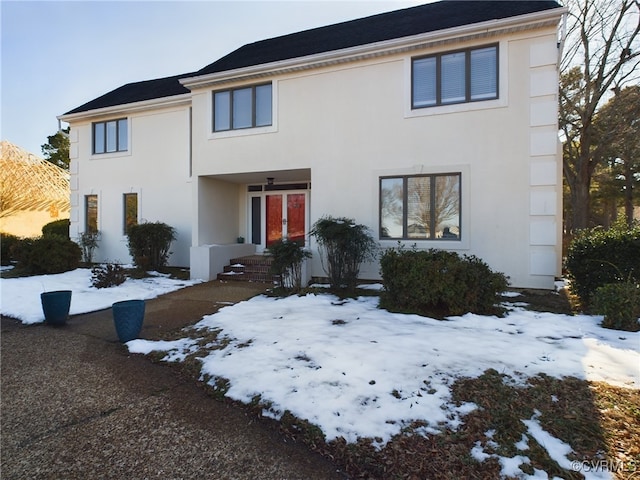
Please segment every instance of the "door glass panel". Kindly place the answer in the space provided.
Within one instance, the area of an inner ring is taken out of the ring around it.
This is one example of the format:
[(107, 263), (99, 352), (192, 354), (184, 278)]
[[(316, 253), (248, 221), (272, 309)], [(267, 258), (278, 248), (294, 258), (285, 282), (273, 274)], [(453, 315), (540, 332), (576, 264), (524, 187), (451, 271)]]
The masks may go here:
[(266, 246), (269, 247), (273, 242), (282, 238), (283, 226), (283, 200), (282, 195), (279, 194), (275, 195), (266, 195), (266, 214), (267, 218), (266, 233)]
[(287, 236), (290, 241), (295, 241), (303, 245), (305, 244), (305, 194), (301, 193), (296, 194), (287, 194)]

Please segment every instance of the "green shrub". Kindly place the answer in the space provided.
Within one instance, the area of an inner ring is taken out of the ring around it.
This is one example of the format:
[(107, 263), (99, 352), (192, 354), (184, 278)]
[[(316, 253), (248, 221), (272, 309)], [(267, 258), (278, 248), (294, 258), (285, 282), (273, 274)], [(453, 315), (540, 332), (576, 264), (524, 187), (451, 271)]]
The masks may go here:
[(6, 233), (0, 233), (0, 263), (2, 266), (6, 266), (10, 265), (15, 259), (12, 250), (16, 244), (17, 245), (21, 241), (19, 237)]
[(15, 245), (13, 250), (18, 262), (17, 267), (28, 273), (35, 274), (49, 274), (66, 272), (78, 268), (81, 256), (80, 247), (74, 242), (62, 236), (52, 234), (33, 239), (24, 239), (19, 244)]
[(171, 253), (169, 250), (172, 242), (176, 237), (176, 233), (174, 228), (162, 222), (148, 222), (130, 226), (127, 231), (129, 251), (135, 265), (144, 271), (157, 270), (165, 266)]
[(42, 235), (45, 236), (56, 235), (64, 237), (68, 239), (69, 235), (70, 219), (62, 219), (60, 220), (54, 221), (47, 224), (42, 227)]
[(621, 282), (619, 283), (607, 284), (597, 288), (592, 298), (592, 308), (595, 314), (605, 315), (601, 326), (607, 328), (629, 331), (640, 331), (640, 285), (632, 282)]
[(350, 290), (355, 289), (361, 264), (368, 260), (374, 260), (377, 250), (377, 246), (367, 226), (355, 224), (353, 219), (326, 216), (318, 220), (314, 225), (310, 234), (315, 237), (320, 248), (320, 256), (323, 268), (328, 277), (331, 288), (346, 288)]
[(567, 277), (571, 284), (571, 289), (578, 297), (583, 307), (587, 309), (597, 288), (607, 284), (630, 281), (636, 282), (640, 281), (640, 225), (636, 224), (630, 228), (622, 223), (617, 223), (608, 230), (599, 227), (579, 232), (569, 246), (565, 265), (568, 272)]
[(92, 285), (96, 288), (100, 289), (103, 288), (107, 288), (119, 285), (125, 282), (127, 278), (124, 270), (121, 265), (108, 263), (102, 265), (98, 265), (92, 268)]
[(433, 249), (422, 251), (416, 249), (406, 250), (401, 247), (387, 250), (382, 255), (380, 264), (384, 287), (380, 300), (380, 306), (389, 310), (439, 316), (458, 315), (468, 312), (483, 314), (497, 313), (496, 305), (499, 301), (499, 295), (509, 286), (505, 274), (493, 272), (486, 263), (474, 256), (465, 255), (460, 257), (457, 253)]
[(300, 290), (302, 281), (302, 267), (304, 260), (311, 257), (311, 253), (304, 249), (299, 242), (284, 239), (273, 242), (268, 248), (269, 253), (272, 258), (271, 273), (278, 276), (282, 287), (287, 290), (292, 290), (296, 291)]

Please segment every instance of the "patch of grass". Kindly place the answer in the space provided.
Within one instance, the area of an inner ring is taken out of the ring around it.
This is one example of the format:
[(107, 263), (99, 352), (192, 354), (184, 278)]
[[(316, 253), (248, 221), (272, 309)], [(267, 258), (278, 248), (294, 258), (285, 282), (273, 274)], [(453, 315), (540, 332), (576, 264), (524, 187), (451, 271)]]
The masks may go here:
[[(516, 385), (512, 378), (490, 369), (477, 379), (459, 379), (452, 387), (453, 401), (459, 404), (472, 401), (479, 407), (463, 418), (463, 424), (455, 430), (441, 426), (441, 434), (421, 435), (420, 428), (427, 425), (419, 421), (408, 427), (379, 450), (374, 447), (374, 439), (360, 439), (356, 444), (347, 444), (342, 438), (326, 443), (316, 427), (286, 414), (280, 424), (282, 432), (330, 458), (352, 478), (385, 479), (476, 479), (499, 478), (501, 467), (495, 456), (480, 462), (472, 457), (470, 450), (479, 443), (486, 453), (512, 458), (518, 455), (529, 457), (531, 463), (519, 465), (523, 472), (533, 476), (535, 469), (545, 470), (552, 477), (571, 480), (584, 478), (581, 472), (562, 469), (533, 438), (522, 421), (535, 417), (543, 429), (572, 447), (574, 451), (569, 460), (585, 461), (587, 465), (605, 461), (609, 465), (624, 466), (625, 470), (617, 472), (619, 478), (630, 478), (634, 468), (640, 464), (640, 392), (613, 387), (600, 383), (592, 383), (574, 378), (558, 379), (543, 375), (531, 378), (526, 385)], [(519, 451), (515, 444), (523, 439), (523, 434), (527, 439), (528, 449)]]
[(509, 288), (509, 291), (514, 291), (520, 293), (520, 296), (505, 299), (505, 302), (520, 302), (527, 303), (526, 309), (536, 311), (571, 315), (577, 311), (575, 303), (567, 289), (563, 289), (558, 292), (550, 290), (520, 289)]

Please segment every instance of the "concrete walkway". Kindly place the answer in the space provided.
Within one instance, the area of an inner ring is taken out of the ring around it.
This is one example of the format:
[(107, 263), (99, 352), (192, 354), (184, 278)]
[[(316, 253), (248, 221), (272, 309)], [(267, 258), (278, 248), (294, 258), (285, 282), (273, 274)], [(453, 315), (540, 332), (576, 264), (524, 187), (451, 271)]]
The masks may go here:
[[(272, 425), (253, 416), (247, 409), (213, 399), (178, 369), (152, 362), (144, 356), (132, 355), (118, 342), (110, 310), (71, 317), (66, 326), (57, 328), (43, 325), (24, 326), (13, 319), (2, 318), (1, 345), (1, 479), (342, 479), (346, 478), (333, 464), (301, 445), (285, 440)], [(238, 302), (264, 290), (265, 285), (210, 282), (188, 288), (148, 301), (141, 338), (154, 339), (166, 338), (184, 326), (195, 323), (204, 315), (214, 312), (226, 302)]]

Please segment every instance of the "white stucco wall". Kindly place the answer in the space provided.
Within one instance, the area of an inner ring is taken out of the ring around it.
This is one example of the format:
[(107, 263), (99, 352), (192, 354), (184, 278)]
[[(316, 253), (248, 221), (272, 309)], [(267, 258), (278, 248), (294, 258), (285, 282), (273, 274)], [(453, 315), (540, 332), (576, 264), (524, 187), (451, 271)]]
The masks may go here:
[[(177, 238), (172, 245), (169, 263), (175, 266), (188, 266), (191, 237), (192, 206), (190, 164), (189, 104), (167, 108), (153, 108), (139, 112), (115, 112), (70, 123), (71, 191), (71, 202), (72, 206), (70, 236), (74, 238), (85, 229), (85, 195), (98, 194), (98, 228), (101, 233), (101, 240), (94, 261), (106, 261), (127, 263), (131, 261), (123, 229), (124, 215), (123, 194), (138, 193), (138, 222), (164, 222), (176, 229)], [(128, 151), (109, 154), (92, 155), (92, 122), (109, 120), (128, 117), (129, 140)]]
[[(411, 57), (499, 41), (491, 38), (421, 50), (273, 77), (274, 125), (267, 128), (211, 134), (211, 86), (193, 91), (194, 176), (212, 176), (241, 185), (237, 193), (244, 195), (246, 184), (238, 174), (258, 172), (253, 181), (262, 182), (266, 172), (278, 178), (293, 170), (310, 169), (310, 192), (311, 224), (323, 215), (346, 216), (369, 226), (378, 238), (379, 176), (452, 172), (462, 172), (462, 241), (416, 241), (418, 248), (443, 248), (479, 256), (495, 270), (507, 273), (515, 286), (552, 288), (554, 275), (560, 274), (561, 177), (557, 136), (557, 37), (555, 27), (526, 33), (516, 33), (499, 40), (500, 64), (500, 96), (498, 100), (416, 110), (410, 109), (410, 67)], [(238, 208), (238, 219), (246, 218), (246, 203), (232, 200), (226, 206)], [(378, 278), (377, 264), (364, 268), (362, 277)], [(312, 263), (312, 275), (323, 275), (317, 254)], [(204, 203), (195, 206), (202, 229)], [(381, 246), (395, 246), (397, 241), (382, 241)]]

